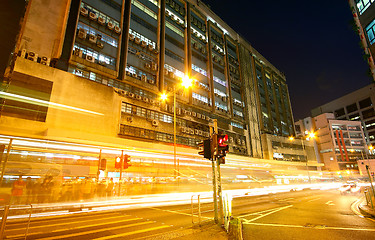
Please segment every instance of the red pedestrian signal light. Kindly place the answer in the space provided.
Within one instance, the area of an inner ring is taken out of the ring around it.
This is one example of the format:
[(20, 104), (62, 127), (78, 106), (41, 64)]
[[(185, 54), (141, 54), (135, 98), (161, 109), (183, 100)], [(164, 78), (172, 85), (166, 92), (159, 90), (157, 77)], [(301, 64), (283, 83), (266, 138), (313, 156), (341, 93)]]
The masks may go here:
[(131, 161), (131, 157), (128, 155), (124, 155), (123, 169), (126, 169), (131, 166), (130, 161)]
[(122, 164), (122, 160), (120, 156), (118, 156), (117, 158), (116, 156), (115, 163), (115, 169), (121, 169), (121, 164), (122, 166), (121, 162)]
[(106, 170), (106, 164), (107, 160), (105, 159), (101, 159), (100, 162), (100, 170), (104, 170), (102, 171)]
[(203, 156), (204, 158), (208, 159), (212, 159), (211, 145), (211, 141), (210, 139), (206, 139), (202, 141), (203, 142), (198, 143), (198, 145), (201, 149), (202, 150), (198, 152), (198, 154)]
[(227, 152), (229, 151), (229, 147), (227, 143), (228, 139), (228, 135), (227, 134), (223, 135), (217, 135), (217, 154), (215, 154), (219, 157), (225, 157)]

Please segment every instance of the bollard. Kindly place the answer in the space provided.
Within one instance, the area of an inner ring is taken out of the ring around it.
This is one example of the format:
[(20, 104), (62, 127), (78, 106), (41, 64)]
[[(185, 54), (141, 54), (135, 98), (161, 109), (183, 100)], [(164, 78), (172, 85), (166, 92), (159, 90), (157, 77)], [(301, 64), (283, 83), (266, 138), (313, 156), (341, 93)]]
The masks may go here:
[(2, 218), (1, 226), (0, 231), (0, 240), (3, 240), (4, 238), (4, 234), (7, 218), (9, 211), (10, 206), (8, 205), (7, 204), (4, 208), (4, 212)]

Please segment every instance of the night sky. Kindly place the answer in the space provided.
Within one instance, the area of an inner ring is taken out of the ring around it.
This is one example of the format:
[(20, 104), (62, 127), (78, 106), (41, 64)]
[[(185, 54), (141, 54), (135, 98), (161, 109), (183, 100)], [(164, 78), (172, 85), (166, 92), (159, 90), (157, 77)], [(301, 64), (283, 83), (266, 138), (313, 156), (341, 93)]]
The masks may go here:
[(279, 70), (285, 73), (290, 95), (295, 121), (310, 115), (310, 110), (371, 83), (371, 78), (367, 75), (368, 67), (363, 57), (363, 52), (359, 45), (360, 39), (353, 30), (351, 23), (353, 19), (348, 2), (343, 0), (324, 0), (304, 1), (290, 0), (286, 1), (274, 0), (263, 1), (241, 0), (230, 1), (224, 0), (204, 0), (203, 2), (210, 6), (212, 10), (236, 31), (251, 43), (254, 48), (258, 51)]

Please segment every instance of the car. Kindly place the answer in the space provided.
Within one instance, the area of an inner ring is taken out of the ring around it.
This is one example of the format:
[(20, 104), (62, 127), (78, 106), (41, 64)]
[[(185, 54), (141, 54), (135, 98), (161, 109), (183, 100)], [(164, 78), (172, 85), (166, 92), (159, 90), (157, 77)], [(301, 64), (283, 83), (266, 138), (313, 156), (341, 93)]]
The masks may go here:
[(341, 195), (349, 194), (353, 194), (360, 193), (360, 187), (359, 187), (354, 183), (346, 183), (342, 185), (339, 189)]

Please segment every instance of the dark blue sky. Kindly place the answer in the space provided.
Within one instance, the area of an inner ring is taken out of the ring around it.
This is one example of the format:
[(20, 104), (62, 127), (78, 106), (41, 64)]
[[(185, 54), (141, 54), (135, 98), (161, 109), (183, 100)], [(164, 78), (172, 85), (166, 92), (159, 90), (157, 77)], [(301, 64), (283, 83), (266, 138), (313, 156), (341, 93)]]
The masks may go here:
[(224, 0), (203, 0), (206, 4), (210, 5), (212, 10), (230, 26), (245, 38), (265, 57), (277, 68), (286, 75), (295, 120), (310, 116), (310, 110), (314, 108), (371, 83), (371, 79), (367, 74), (368, 67), (363, 57), (362, 50), (359, 45), (360, 39), (352, 29), (351, 22), (353, 18), (347, 1), (339, 0), (326, 0), (304, 1), (290, 0), (286, 1), (274, 0), (263, 1), (241, 0), (230, 1)]

